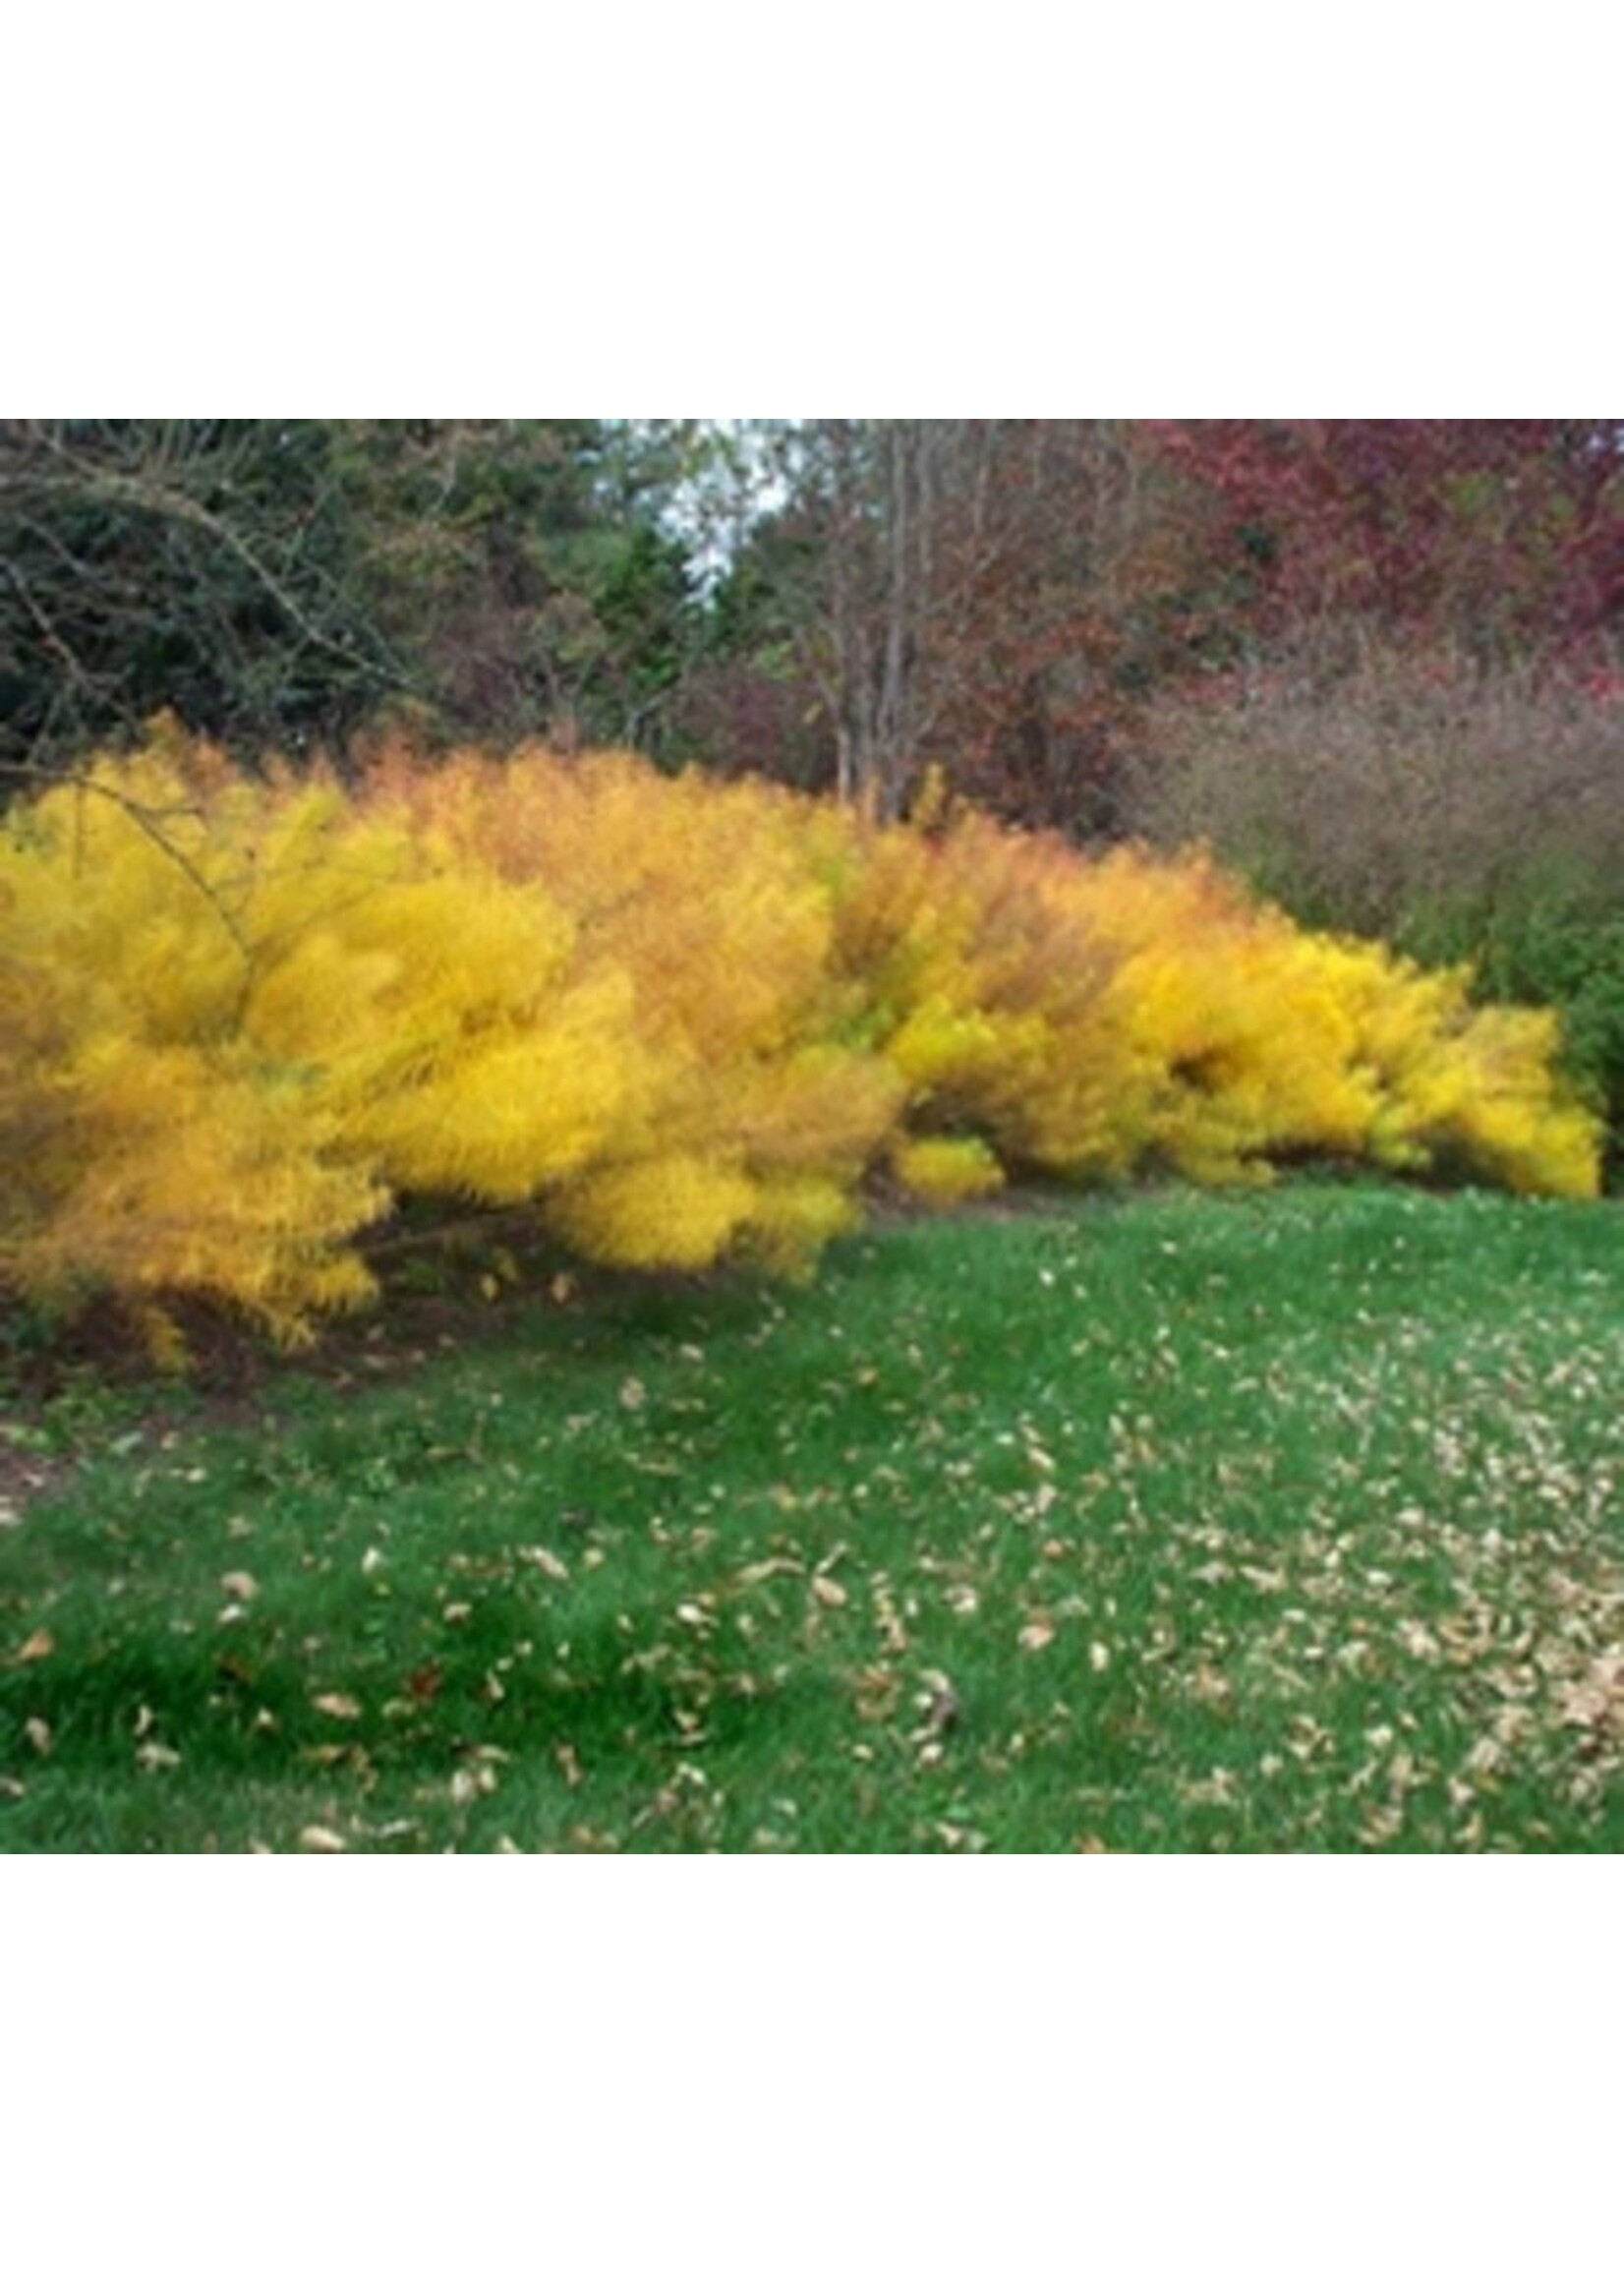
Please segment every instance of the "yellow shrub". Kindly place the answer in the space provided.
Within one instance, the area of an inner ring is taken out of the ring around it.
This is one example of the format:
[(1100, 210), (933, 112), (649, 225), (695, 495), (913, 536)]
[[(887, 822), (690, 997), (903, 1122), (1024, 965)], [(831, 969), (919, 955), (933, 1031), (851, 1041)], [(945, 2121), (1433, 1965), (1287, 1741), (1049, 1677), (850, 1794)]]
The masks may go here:
[(604, 1262), (645, 1268), (662, 1267), (700, 1268), (715, 1261), (751, 1215), (755, 1188), (741, 1171), (679, 1152), (599, 1171), (564, 1187), (549, 1206), (549, 1218), (583, 1254)]
[(793, 1271), (855, 1218), (862, 1180), (881, 1163), (922, 1199), (948, 1206), (1023, 1173), (1101, 1179), (1159, 1164), (1209, 1182), (1267, 1174), (1270, 1161), (1309, 1153), (1487, 1177), (1521, 1191), (1586, 1195), (1597, 1185), (1596, 1128), (1554, 1082), (1555, 1022), (1544, 1013), (1475, 1010), (1465, 972), (1421, 973), (1376, 946), (1305, 935), (1195, 855), (1168, 861), (1126, 849), (1099, 860), (965, 814), (924, 830), (876, 823), (760, 783), (664, 778), (629, 755), (456, 757), (432, 768), (387, 751), (355, 789), (324, 774), (248, 776), (167, 729), (142, 752), (12, 810), (0, 836), (0, 1286), (59, 1306), (110, 1287), (161, 1331), (161, 1296), (196, 1289), (234, 1301), (282, 1333), (372, 1287), (353, 1238), (406, 1193), (523, 1204), (582, 1254), (634, 1268), (699, 1268), (733, 1251)]
[(997, 1190), (1004, 1183), (1004, 1172), (984, 1140), (976, 1137), (943, 1138), (898, 1138), (889, 1155), (894, 1174), (907, 1193), (931, 1205), (950, 1206)]
[(570, 761), (531, 749), (502, 764), (465, 753), (430, 773), (393, 753), (377, 766), (363, 809), (397, 812), (458, 866), (473, 864), (517, 892), (545, 894), (573, 919), (579, 972), (626, 988), (622, 1037), (600, 1037), (613, 1056), (639, 1069), (634, 1094), (601, 1143), (605, 1167), (553, 1195), (549, 1218), (601, 1259), (685, 1267), (719, 1254), (735, 1238), (783, 1261), (813, 1252), (852, 1216), (850, 1195), (894, 1123), (902, 1088), (895, 1073), (849, 1031), (861, 994), (832, 963), (834, 904), (806, 824), (814, 807), (765, 784), (666, 779), (627, 754), (604, 753)]
[(1523, 1190), (1582, 1195), (1597, 1190), (1597, 1128), (1554, 1080), (1555, 1028), (1545, 1014), (1472, 1009), (1466, 973), (1422, 973), (1379, 947), (1306, 935), (1195, 854), (1168, 860), (1127, 848), (1095, 861), (968, 816), (934, 841), (889, 832), (844, 892), (841, 940), (849, 963), (868, 972), (883, 1049), (906, 1082), (909, 1131), (981, 1136), (1009, 1170), (1108, 1178), (1158, 1162), (1204, 1183), (1267, 1175), (1269, 1160), (1312, 1153), (1417, 1170), (1449, 1166)]

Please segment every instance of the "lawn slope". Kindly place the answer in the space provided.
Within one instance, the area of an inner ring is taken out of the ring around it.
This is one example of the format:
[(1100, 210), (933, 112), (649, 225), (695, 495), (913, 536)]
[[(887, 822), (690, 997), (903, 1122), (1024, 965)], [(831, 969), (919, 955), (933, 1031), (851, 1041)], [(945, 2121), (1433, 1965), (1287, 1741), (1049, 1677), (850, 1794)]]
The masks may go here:
[(877, 1229), (841, 1247), (813, 1286), (609, 1287), (564, 1301), (505, 1296), (500, 1332), (376, 1380), (282, 1372), (239, 1428), (103, 1430), (61, 1484), (0, 1532), (0, 1842), (13, 1848), (1107, 1849), (1616, 1848), (1624, 1838), (1624, 1605), (1619, 1506), (1624, 1444), (1624, 1216), (1616, 1208), (1308, 1183), (1261, 1195), (1147, 1195)]

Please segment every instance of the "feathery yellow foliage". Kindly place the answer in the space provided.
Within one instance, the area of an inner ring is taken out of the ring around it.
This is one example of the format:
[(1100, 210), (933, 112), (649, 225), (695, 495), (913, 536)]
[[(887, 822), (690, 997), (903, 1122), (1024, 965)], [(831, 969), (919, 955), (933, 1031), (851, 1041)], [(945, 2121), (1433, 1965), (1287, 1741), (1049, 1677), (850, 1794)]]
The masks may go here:
[(50, 1307), (113, 1289), (161, 1332), (161, 1297), (192, 1289), (231, 1300), (284, 1334), (373, 1286), (353, 1239), (404, 1194), (524, 1204), (580, 1254), (636, 1268), (699, 1268), (733, 1251), (795, 1270), (855, 1217), (862, 1179), (880, 1163), (922, 1199), (948, 1206), (1026, 1172), (1102, 1179), (1160, 1164), (1208, 1182), (1266, 1175), (1271, 1161), (1306, 1153), (1488, 1177), (1520, 1191), (1585, 1195), (1597, 1188), (1597, 1130), (1552, 1075), (1558, 1036), (1549, 1014), (1473, 1008), (1467, 972), (1420, 972), (1377, 946), (1305, 934), (1194, 854), (1171, 861), (1125, 849), (1098, 860), (969, 814), (891, 828), (761, 783), (665, 778), (629, 754), (458, 756), (434, 767), (385, 751), (357, 787), (324, 773), (249, 776), (168, 728), (142, 752), (14, 808), (0, 832), (0, 1283)]
[(973, 1137), (899, 1137), (891, 1147), (890, 1164), (900, 1186), (915, 1197), (933, 1206), (949, 1207), (998, 1190), (1004, 1182), (1004, 1172), (983, 1138)]

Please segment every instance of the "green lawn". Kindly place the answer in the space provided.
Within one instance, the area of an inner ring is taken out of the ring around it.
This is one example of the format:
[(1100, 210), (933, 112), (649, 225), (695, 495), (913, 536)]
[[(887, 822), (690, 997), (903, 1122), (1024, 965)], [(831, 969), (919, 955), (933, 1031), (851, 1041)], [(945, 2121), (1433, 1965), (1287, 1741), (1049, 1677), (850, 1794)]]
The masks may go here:
[[(1254, 1195), (1155, 1195), (878, 1229), (836, 1251), (812, 1286), (594, 1287), (568, 1300), (506, 1295), (469, 1345), (421, 1353), (352, 1340), (349, 1379), (279, 1368), (237, 1427), (79, 1415), (72, 1472), (0, 1532), (0, 1843), (13, 1848), (717, 1849), (1616, 1849), (1624, 1838), (1624, 1210), (1311, 1183)], [(49, 1446), (51, 1417), (10, 1437)]]

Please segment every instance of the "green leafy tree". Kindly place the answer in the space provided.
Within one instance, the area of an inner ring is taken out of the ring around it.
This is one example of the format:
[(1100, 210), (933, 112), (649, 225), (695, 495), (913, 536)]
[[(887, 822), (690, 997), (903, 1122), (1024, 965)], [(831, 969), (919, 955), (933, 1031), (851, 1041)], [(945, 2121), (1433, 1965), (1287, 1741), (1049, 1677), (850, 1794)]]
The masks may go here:
[(390, 708), (446, 736), (661, 743), (665, 713), (694, 651), (699, 619), (684, 542), (667, 513), (683, 455), (678, 429), (535, 420), (491, 422), (13, 421), (0, 426), (0, 763), (12, 778), (53, 770), (94, 743), (133, 738), (160, 708), (243, 751), (340, 744), (362, 723)]
[(47, 770), (88, 743), (136, 734), (152, 712), (172, 707), (195, 728), (247, 744), (304, 745), (317, 735), (337, 735), (388, 695), (411, 685), (411, 665), (395, 651), (366, 602), (357, 538), (331, 430), (321, 423), (260, 421), (12, 421), (0, 422), (0, 761), (11, 773)]

